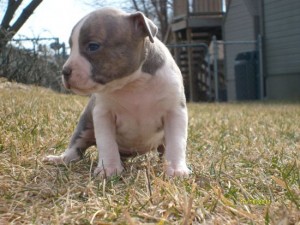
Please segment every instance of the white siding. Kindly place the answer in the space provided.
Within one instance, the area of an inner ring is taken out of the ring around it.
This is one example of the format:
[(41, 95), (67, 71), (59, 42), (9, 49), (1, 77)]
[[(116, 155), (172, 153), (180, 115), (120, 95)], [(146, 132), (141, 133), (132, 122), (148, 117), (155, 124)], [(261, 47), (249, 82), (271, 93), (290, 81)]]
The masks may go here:
[[(224, 26), (224, 41), (251, 41), (256, 40), (255, 33), (254, 23), (254, 19), (244, 1), (245, 0), (232, 0), (229, 6), (227, 14), (225, 19)], [(238, 44), (234, 45), (225, 45), (225, 69), (227, 84), (228, 100), (235, 100), (236, 98), (235, 84), (234, 71), (234, 64), (235, 58), (237, 54), (242, 52), (255, 50), (255, 45), (251, 44)]]

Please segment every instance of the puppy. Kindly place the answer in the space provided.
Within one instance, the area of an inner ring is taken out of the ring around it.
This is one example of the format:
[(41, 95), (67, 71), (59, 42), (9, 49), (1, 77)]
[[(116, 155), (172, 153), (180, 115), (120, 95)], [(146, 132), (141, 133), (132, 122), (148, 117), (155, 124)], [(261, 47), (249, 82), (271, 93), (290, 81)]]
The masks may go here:
[(187, 121), (187, 109), (181, 72), (180, 71), (168, 50), (156, 37), (158, 29), (154, 23), (147, 18), (140, 12), (129, 14), (113, 8), (104, 8), (90, 13), (76, 24), (72, 31), (70, 39), (71, 53), (62, 70), (63, 85), (77, 94), (91, 95), (89, 102), (82, 114), (68, 147), (64, 153), (58, 156), (47, 156), (44, 161), (59, 164), (67, 164), (81, 159), (86, 149), (96, 143), (99, 154), (98, 161), (94, 174), (107, 177), (121, 173), (123, 169), (120, 156), (127, 156), (143, 154), (151, 150), (164, 149), (166, 165), (166, 174), (170, 176), (185, 176), (190, 174), (186, 164)]

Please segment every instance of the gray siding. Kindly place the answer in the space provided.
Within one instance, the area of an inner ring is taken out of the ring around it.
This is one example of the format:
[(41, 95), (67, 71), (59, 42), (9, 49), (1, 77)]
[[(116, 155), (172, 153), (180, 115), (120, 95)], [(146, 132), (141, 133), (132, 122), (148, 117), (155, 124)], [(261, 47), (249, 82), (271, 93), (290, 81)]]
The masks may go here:
[[(256, 39), (255, 34), (254, 22), (254, 18), (243, 0), (232, 0), (229, 6), (228, 11), (224, 23), (224, 41), (252, 41)], [(236, 98), (235, 84), (234, 71), (234, 63), (235, 58), (238, 53), (247, 51), (251, 51), (255, 49), (255, 45), (251, 44), (237, 44), (233, 45), (225, 45), (225, 71), (227, 82), (228, 100), (235, 100)]]
[(264, 16), (265, 38), (265, 63), (267, 74), (266, 80), (267, 90), (267, 97), (271, 99), (300, 99), (300, 0), (264, 0)]

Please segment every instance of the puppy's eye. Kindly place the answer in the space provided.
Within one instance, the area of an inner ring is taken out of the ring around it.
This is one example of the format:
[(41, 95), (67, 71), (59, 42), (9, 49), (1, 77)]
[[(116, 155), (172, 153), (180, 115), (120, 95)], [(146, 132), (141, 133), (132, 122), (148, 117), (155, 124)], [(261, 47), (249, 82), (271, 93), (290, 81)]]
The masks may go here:
[(91, 42), (90, 44), (89, 42), (87, 49), (89, 52), (93, 52), (97, 51), (100, 47), (100, 44), (95, 42)]

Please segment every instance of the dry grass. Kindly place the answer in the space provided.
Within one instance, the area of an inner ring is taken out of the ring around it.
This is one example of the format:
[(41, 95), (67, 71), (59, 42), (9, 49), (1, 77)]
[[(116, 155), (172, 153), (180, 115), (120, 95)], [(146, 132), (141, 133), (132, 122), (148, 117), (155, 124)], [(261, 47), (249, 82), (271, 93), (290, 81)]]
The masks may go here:
[(190, 125), (189, 129), (188, 160), (193, 173), (188, 179), (166, 179), (162, 171), (162, 163), (154, 153), (131, 159), (126, 162), (126, 171), (122, 177), (115, 177), (110, 180), (97, 180), (92, 177), (91, 172), (96, 166), (96, 152), (94, 148), (89, 151), (85, 159), (68, 167), (45, 165), (41, 160), (43, 156), (64, 151), (79, 115), (88, 99), (82, 97), (56, 94), (48, 90), (33, 87), (29, 88), (0, 85), (0, 224), (158, 224), (279, 224), (300, 224), (300, 104), (255, 104), (189, 104)]

